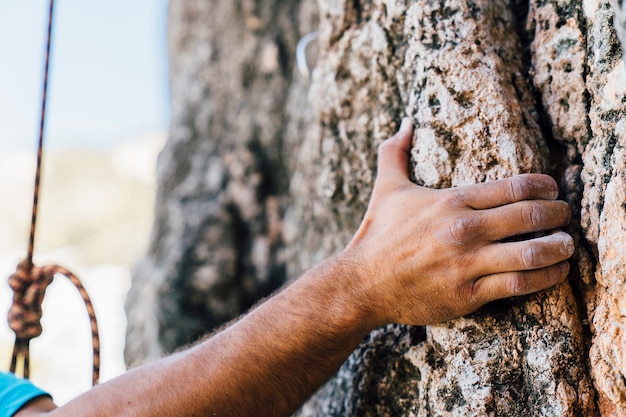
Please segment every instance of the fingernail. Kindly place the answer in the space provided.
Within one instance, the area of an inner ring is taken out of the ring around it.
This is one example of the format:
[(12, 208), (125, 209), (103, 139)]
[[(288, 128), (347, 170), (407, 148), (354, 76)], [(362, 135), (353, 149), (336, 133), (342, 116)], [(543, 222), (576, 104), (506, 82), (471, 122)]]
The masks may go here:
[(551, 181), (552, 180), (546, 190), (547, 198), (547, 199), (554, 200), (558, 198), (559, 194), (559, 189), (558, 184), (554, 178), (550, 177)]
[(403, 131), (409, 129), (411, 125), (411, 119), (408, 117), (404, 117), (401, 122), (400, 129), (398, 130)]
[(573, 238), (569, 235), (564, 233), (564, 236), (560, 239), (562, 240), (561, 253), (569, 257), (569, 256), (573, 255), (574, 251), (575, 251), (575, 247)]
[(560, 211), (561, 211), (562, 219), (563, 224), (567, 224), (570, 222), (571, 218), (571, 208), (569, 204), (567, 202), (563, 201), (554, 201), (560, 206), (557, 206)]

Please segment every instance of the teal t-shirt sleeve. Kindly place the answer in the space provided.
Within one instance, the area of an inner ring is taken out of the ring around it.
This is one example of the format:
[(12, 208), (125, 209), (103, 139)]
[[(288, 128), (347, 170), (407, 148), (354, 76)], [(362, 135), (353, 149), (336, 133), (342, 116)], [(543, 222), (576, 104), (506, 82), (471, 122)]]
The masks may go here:
[(18, 378), (9, 373), (0, 372), (0, 417), (12, 417), (24, 404), (33, 399), (42, 396), (50, 396), (46, 392), (38, 388), (27, 380)]

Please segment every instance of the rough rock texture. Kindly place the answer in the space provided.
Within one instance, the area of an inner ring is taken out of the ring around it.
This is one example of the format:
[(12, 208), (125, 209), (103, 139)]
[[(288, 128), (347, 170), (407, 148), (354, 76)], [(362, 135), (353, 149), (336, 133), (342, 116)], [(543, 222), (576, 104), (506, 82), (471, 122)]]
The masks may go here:
[(288, 184), (287, 169), (283, 155), (283, 132), (285, 124), (285, 110), (292, 78), (295, 45), (308, 22), (298, 23), (299, 1), (285, 0), (256, 2), (251, 0), (208, 2), (200, 0), (174, 0), (170, 2), (169, 23), (170, 80), (172, 92), (172, 118), (169, 139), (159, 159), (159, 186), (156, 209), (156, 219), (149, 253), (138, 266), (127, 304), (129, 319), (126, 355), (128, 364), (152, 359), (196, 339), (207, 331), (246, 311), (255, 301), (276, 289), (286, 280), (282, 221)]
[(614, 18), (611, 2), (607, 1), (584, 2), (584, 14), (587, 21), (587, 64), (588, 70), (586, 84), (590, 98), (588, 115), (591, 134), (583, 155), (583, 168), (582, 177), (584, 188), (582, 203), (582, 226), (586, 237), (596, 249), (597, 256), (596, 281), (596, 299), (588, 304), (592, 321), (593, 342), (590, 353), (593, 375), (598, 390), (600, 409), (604, 415), (626, 415), (626, 337), (624, 330), (626, 323), (626, 294), (624, 290), (626, 282), (626, 202), (625, 194), (626, 166), (626, 69), (615, 31), (611, 30)]
[[(493, 180), (522, 172), (548, 172), (560, 181), (563, 196), (575, 209), (570, 231), (578, 246), (568, 283), (540, 294), (492, 303), (471, 316), (426, 328), (391, 325), (371, 333), (332, 379), (301, 408), (298, 416), (626, 416), (626, 69), (616, 27), (623, 28), (624, 2), (607, 0), (317, 0), (317, 12), (310, 1), (219, 2), (208, 12), (201, 1), (172, 1), (172, 79), (174, 119), (170, 141), (162, 156), (157, 225), (152, 248), (136, 278), (136, 293), (160, 288), (161, 341), (167, 349), (198, 332), (200, 324), (210, 326), (245, 306), (255, 292), (271, 289), (265, 283), (290, 279), (346, 245), (365, 211), (375, 173), (375, 146), (395, 131), (403, 114), (416, 121), (411, 172), (416, 183), (430, 187), (448, 187)], [(296, 38), (310, 31), (319, 12), (318, 60), (311, 81), (291, 75)], [(272, 54), (267, 41), (285, 38), (279, 67), (265, 74), (258, 71)], [(259, 16), (254, 34), (241, 45), (244, 55), (207, 52), (233, 48), (234, 42), (243, 42), (248, 14)], [(255, 174), (241, 181), (240, 170)], [(267, 250), (254, 252), (257, 240)], [(210, 188), (215, 174), (221, 187)]]
[[(373, 1), (360, 3), (360, 19), (351, 25), (338, 23), (356, 14), (348, 2), (333, 14), (321, 12), (321, 25), (334, 29), (320, 39), (322, 52), (311, 89), (325, 91), (326, 95), (312, 93), (313, 104), (327, 130), (341, 133), (320, 139), (329, 148), (336, 167), (352, 167), (367, 146), (360, 143), (365, 137), (374, 146), (390, 133), (375, 129), (378, 116), (397, 121), (405, 110), (417, 122), (412, 155), (415, 182), (431, 187), (448, 187), (506, 177), (515, 173), (546, 170), (549, 166), (548, 144), (542, 140), (541, 119), (528, 78), (518, 33), (518, 21), (508, 1), (421, 1), (411, 2)], [(569, 284), (532, 297), (496, 303), (471, 316), (424, 330), (393, 326), (378, 330), (356, 350), (341, 370), (299, 413), (306, 416), (355, 415), (498, 415), (517, 416), (540, 415), (563, 416), (594, 415), (596, 408), (586, 357), (579, 305)], [(389, 92), (382, 101), (370, 100), (363, 110), (351, 112), (340, 107), (351, 97), (381, 97), (381, 92)], [(367, 173), (360, 164), (355, 166), (360, 175), (346, 186), (346, 175), (341, 175), (343, 190), (354, 188), (368, 190)], [(341, 126), (358, 126), (345, 136)], [(352, 203), (351, 211), (361, 213), (361, 207)], [(334, 223), (344, 221), (340, 211)], [(361, 45), (368, 45), (375, 51), (363, 50)], [(352, 57), (364, 54), (360, 61)]]
[[(302, 140), (292, 178), (290, 190), (291, 203), (286, 224), (288, 246), (291, 250), (289, 260), (290, 277), (294, 277), (345, 246), (358, 226), (366, 209), (375, 176), (376, 146), (397, 129), (398, 116), (403, 112), (398, 86), (385, 81), (389, 77), (384, 71), (393, 70), (391, 63), (401, 65), (401, 56), (394, 53), (394, 34), (402, 20), (385, 22), (391, 26), (383, 29), (376, 20), (370, 20), (370, 8), (359, 9), (343, 2), (318, 2), (320, 15), (325, 23), (320, 26), (319, 39), (320, 51), (309, 94), (309, 100), (317, 118)], [(357, 19), (366, 25), (353, 25), (350, 19)], [(343, 34), (341, 42), (336, 39)]]
[(615, 11), (615, 28), (617, 32), (618, 36), (622, 43), (622, 45), (624, 56), (626, 56), (626, 3), (622, 0), (614, 0), (613, 3)]

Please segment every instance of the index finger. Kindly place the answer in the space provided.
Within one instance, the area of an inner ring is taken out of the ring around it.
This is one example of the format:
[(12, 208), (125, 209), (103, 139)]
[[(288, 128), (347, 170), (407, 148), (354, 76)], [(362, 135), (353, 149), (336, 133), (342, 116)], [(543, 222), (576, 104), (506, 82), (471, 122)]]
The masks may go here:
[(471, 185), (459, 189), (463, 196), (464, 203), (474, 209), (486, 209), (493, 208), (525, 200), (555, 200), (558, 196), (558, 187), (555, 180), (550, 176), (543, 174), (521, 174), (506, 179)]

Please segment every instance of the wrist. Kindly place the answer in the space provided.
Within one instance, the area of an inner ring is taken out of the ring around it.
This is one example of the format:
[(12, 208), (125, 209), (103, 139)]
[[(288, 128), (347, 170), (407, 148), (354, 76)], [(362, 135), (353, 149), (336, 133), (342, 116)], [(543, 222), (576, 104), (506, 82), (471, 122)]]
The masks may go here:
[(56, 407), (51, 398), (47, 396), (40, 396), (33, 399), (28, 402), (19, 410), (17, 412), (13, 417), (41, 417), (46, 415), (50, 412), (57, 408)]
[(352, 336), (358, 338), (358, 342), (371, 331), (387, 323), (380, 316), (376, 294), (381, 292), (373, 286), (371, 278), (366, 274), (364, 266), (358, 256), (354, 256), (351, 252), (344, 250), (318, 265), (294, 284), (295, 289), (306, 291), (310, 296), (303, 298), (309, 300), (313, 309), (322, 308), (330, 320), (329, 325), (337, 329), (340, 337)]

